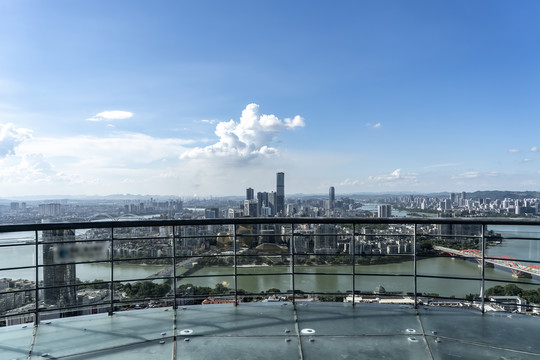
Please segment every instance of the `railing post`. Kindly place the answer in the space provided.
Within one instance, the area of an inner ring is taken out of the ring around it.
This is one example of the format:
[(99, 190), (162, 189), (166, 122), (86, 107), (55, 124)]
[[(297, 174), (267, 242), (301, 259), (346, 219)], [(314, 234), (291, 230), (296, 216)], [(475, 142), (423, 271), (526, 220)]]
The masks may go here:
[(110, 297), (110, 305), (109, 316), (112, 316), (114, 312), (114, 227), (111, 227), (111, 256), (110, 261), (111, 267), (111, 271), (110, 275), (111, 279), (110, 292), (111, 292)]
[(175, 233), (176, 226), (172, 225), (172, 239), (173, 245), (172, 243), (173, 253), (173, 286), (174, 302), (173, 309), (177, 310), (177, 278), (176, 265), (177, 261), (176, 254), (176, 231)]
[(353, 224), (352, 248), (352, 306), (355, 307), (355, 291), (356, 293), (355, 284), (355, 253), (356, 255), (355, 246), (356, 226), (356, 224)]
[(481, 312), (485, 314), (485, 251), (486, 247), (485, 236), (486, 230), (485, 232), (486, 225), (484, 224), (482, 225), (481, 234), (482, 243), (481, 245), (482, 249), (481, 250), (482, 257), (481, 262), (481, 287), (480, 291), (481, 303)]
[(296, 294), (295, 287), (295, 240), (294, 242), (295, 237), (294, 230), (295, 232), (294, 224), (291, 224), (291, 232), (290, 251), (291, 257), (290, 264), (291, 278), (292, 298), (292, 303), (296, 305), (295, 296), (295, 292)]
[(39, 316), (39, 265), (38, 267), (39, 261), (39, 245), (38, 232), (36, 229), (35, 234), (35, 306), (34, 325), (38, 325), (39, 323), (38, 314)]
[(234, 265), (234, 305), (237, 306), (238, 304), (238, 300), (237, 296), (238, 292), (238, 287), (237, 274), (238, 276), (237, 269), (237, 244), (236, 246), (237, 240), (237, 235), (236, 224), (234, 224), (233, 229), (233, 249), (234, 259), (233, 257)]
[(413, 242), (413, 268), (414, 288), (414, 308), (417, 309), (417, 250), (416, 246), (417, 240), (417, 225), (419, 225), (415, 223), (414, 225)]

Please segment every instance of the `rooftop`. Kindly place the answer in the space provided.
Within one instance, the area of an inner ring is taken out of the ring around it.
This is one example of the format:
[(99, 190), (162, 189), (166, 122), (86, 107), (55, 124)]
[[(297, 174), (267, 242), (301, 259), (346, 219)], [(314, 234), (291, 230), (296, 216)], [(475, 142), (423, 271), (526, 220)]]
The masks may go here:
[(404, 305), (358, 304), (354, 307), (347, 303), (282, 303), (258, 303), (184, 306), (177, 309), (159, 308), (118, 312), (111, 316), (101, 314), (42, 321), (38, 326), (22, 325), (0, 328), (0, 347), (3, 359), (38, 359), (42, 358), (79, 360), (86, 359), (278, 359), (429, 359), (474, 358), (505, 359), (540, 359), (540, 318), (506, 313), (483, 313), (472, 310), (426, 307), (415, 308)]
[[(536, 220), (460, 219), (345, 219), (341, 218), (307, 219), (260, 219), (248, 218), (187, 221), (155, 221), (67, 223), (0, 226), (0, 280), (0, 325), (0, 347), (0, 359), (259, 359), (447, 359), (464, 358), (515, 359), (540, 359), (540, 317), (517, 313), (539, 311), (540, 223)], [(287, 252), (258, 251), (258, 245), (270, 243), (282, 246)], [(513, 294), (505, 294), (502, 290), (518, 291), (529, 299), (529, 303), (512, 301)], [(264, 232), (257, 224), (275, 225), (275, 234)], [(71, 259), (59, 258), (59, 249), (76, 253)], [(224, 303), (198, 305), (209, 296)], [(88, 276), (87, 282), (75, 282), (76, 276)], [(225, 228), (231, 233), (219, 236)], [(89, 258), (81, 258), (80, 249)], [(342, 224), (329, 227), (320, 224)]]

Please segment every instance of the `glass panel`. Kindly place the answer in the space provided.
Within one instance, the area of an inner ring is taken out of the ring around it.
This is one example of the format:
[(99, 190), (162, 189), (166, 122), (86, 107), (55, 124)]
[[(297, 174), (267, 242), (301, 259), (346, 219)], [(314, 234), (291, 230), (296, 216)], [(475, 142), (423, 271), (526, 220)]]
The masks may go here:
[(480, 264), (481, 260), (475, 256), (462, 255), (454, 256), (446, 255), (448, 256), (428, 257), (417, 257), (417, 275), (445, 276), (462, 277), (473, 278), (481, 278), (481, 266)]
[(540, 263), (536, 263), (526, 262), (504, 257), (495, 257), (486, 259), (485, 277), (492, 280), (511, 281), (518, 281), (527, 284), (538, 284), (540, 287)]
[(183, 226), (175, 228), (176, 252), (177, 256), (191, 256), (198, 255), (213, 254), (225, 251), (232, 251), (232, 237), (227, 228), (224, 228), (220, 226)]
[[(346, 294), (352, 290), (352, 275), (339, 275), (335, 274), (329, 275), (322, 275), (315, 272), (311, 275), (303, 274), (295, 275), (295, 289), (304, 293), (317, 293), (321, 294), (326, 293), (335, 293), (339, 292)], [(320, 271), (324, 271), (322, 268), (316, 268)]]
[(30, 231), (26, 232), (16, 232), (0, 233), (0, 245), (11, 244), (17, 244), (34, 242), (35, 240), (35, 232), (33, 231)]
[(411, 256), (396, 257), (392, 256), (375, 256), (371, 257), (368, 256), (364, 257), (356, 257), (355, 274), (389, 274), (412, 275), (414, 270), (414, 263)]
[(540, 227), (534, 226), (488, 226), (487, 248), (486, 253), (488, 257), (494, 257), (504, 259), (511, 259), (535, 261), (540, 262)]
[(213, 275), (217, 276), (222, 275), (229, 275), (234, 274), (234, 256), (228, 255), (226, 256), (212, 256), (190, 257), (183, 257), (177, 258), (177, 264), (176, 272), (177, 276), (200, 276)]
[(267, 293), (271, 294), (284, 293), (292, 293), (291, 275), (277, 275), (269, 273), (268, 275), (238, 276), (238, 289), (250, 293)]
[(193, 277), (177, 277), (177, 285), (187, 285), (207, 287), (212, 288), (216, 287), (217, 284), (221, 284), (228, 287), (234, 287), (234, 277), (230, 275), (226, 275), (223, 273), (210, 268), (205, 268), (199, 273), (194, 274)]
[(16, 246), (0, 247), (0, 268), (7, 268), (18, 267), (31, 266), (35, 265), (35, 251), (36, 247), (35, 244), (31, 245), (22, 245)]
[(463, 299), (472, 297), (480, 292), (481, 282), (480, 280), (443, 279), (437, 278), (417, 278), (417, 285), (418, 293), (424, 296), (429, 296), (449, 298), (459, 298)]
[(62, 264), (60, 265), (51, 265), (42, 267), (42, 276), (40, 273), (40, 286), (42, 289), (39, 295), (40, 302), (45, 308), (56, 307), (64, 307), (77, 305), (77, 290), (75, 285), (77, 284), (76, 271), (76, 264)]
[(172, 289), (170, 281), (156, 280), (152, 281), (144, 280), (143, 281), (131, 282), (123, 282), (115, 283), (115, 298), (116, 298), (123, 302), (129, 302), (137, 300), (150, 299), (164, 299), (168, 297), (172, 297)]
[(172, 259), (161, 259), (157, 264), (152, 261), (154, 259), (144, 260), (120, 261), (114, 263), (114, 281), (121, 281), (140, 280), (148, 278), (165, 278), (172, 277), (173, 270), (172, 269)]
[[(485, 285), (486, 289), (485, 296), (487, 301), (494, 302), (494, 303), (488, 305), (493, 307), (493, 310), (500, 310), (512, 312), (518, 312), (522, 313), (532, 311), (531, 304), (540, 304), (540, 285), (520, 284), (511, 284), (500, 282), (486, 281)], [(537, 307), (535, 311), (539, 311)], [(488, 310), (492, 310), (489, 307)]]
[(23, 312), (28, 311), (24, 309), (27, 305), (35, 303), (35, 282), (32, 280), (18, 278), (19, 270), (14, 270), (12, 271), (0, 271), (0, 314), (4, 314), (9, 311)]
[(399, 276), (369, 275), (355, 275), (355, 288), (358, 293), (369, 295), (414, 295), (414, 281), (412, 276)]
[(229, 295), (234, 292), (234, 276), (212, 276), (210, 277), (201, 277), (183, 278), (177, 280), (177, 288), (176, 295), (178, 300), (177, 304), (189, 305), (190, 303), (199, 304), (204, 300), (210, 296), (225, 295)]

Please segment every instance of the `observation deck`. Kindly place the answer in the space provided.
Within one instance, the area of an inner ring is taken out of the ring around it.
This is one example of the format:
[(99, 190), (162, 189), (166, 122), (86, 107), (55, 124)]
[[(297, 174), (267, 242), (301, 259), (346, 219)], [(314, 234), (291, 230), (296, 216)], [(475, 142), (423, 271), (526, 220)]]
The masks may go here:
[[(536, 268), (540, 263), (540, 221), (527, 219), (456, 218), (243, 218), (239, 219), (114, 221), (75, 223), (56, 223), (0, 226), (0, 359), (343, 359), (444, 359), (465, 358), (540, 359), (540, 319), (535, 295), (540, 297), (540, 279), (534, 274), (529, 278), (514, 277), (511, 270), (496, 264), (503, 257), (510, 257), (524, 267)], [(200, 304), (208, 298), (215, 304)]]

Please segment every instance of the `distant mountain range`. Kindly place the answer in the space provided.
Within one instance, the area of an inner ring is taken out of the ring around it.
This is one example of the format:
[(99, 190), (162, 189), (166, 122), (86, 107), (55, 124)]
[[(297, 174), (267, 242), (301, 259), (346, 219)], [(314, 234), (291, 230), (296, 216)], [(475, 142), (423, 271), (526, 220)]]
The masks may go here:
[[(180, 199), (191, 200), (191, 197), (182, 197), (175, 195), (152, 195), (130, 194), (112, 194), (103, 196), (97, 195), (56, 195), (34, 196), (19, 196), (11, 198), (0, 198), (0, 204), (8, 204), (13, 201), (38, 202), (54, 202), (63, 200), (98, 201), (129, 200), (148, 200), (152, 198), (159, 201), (164, 201), (174, 199)], [(494, 190), (492, 191), (486, 191), (466, 192), (466, 198), (475, 200), (488, 198), (492, 200), (509, 198), (513, 199), (540, 198), (540, 191), (504, 191)], [(442, 198), (450, 197), (450, 192), (428, 193), (423, 194), (414, 192), (396, 192), (394, 193), (362, 193), (336, 194), (336, 198), (343, 197), (348, 197), (362, 199), (370, 199), (410, 195), (415, 196), (424, 196)], [(308, 194), (298, 193), (296, 194), (287, 194), (287, 198), (320, 198), (327, 197), (329, 194)], [(245, 196), (216, 196), (213, 198), (224, 200), (241, 200)], [(209, 199), (212, 197), (200, 197)], [(461, 194), (456, 191), (456, 195)]]

